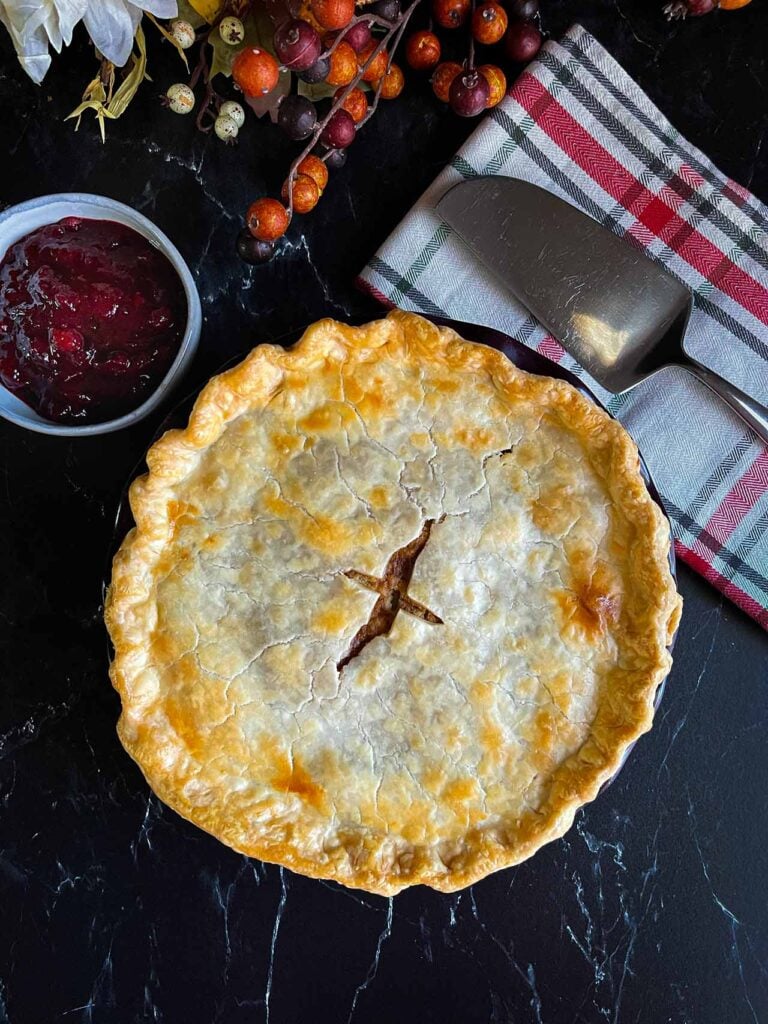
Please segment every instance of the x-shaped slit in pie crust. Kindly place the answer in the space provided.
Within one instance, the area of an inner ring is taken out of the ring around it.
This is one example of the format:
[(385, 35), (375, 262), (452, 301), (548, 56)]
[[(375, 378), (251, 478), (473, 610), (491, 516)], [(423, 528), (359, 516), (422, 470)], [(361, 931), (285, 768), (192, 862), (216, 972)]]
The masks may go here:
[(434, 521), (430, 519), (425, 521), (419, 536), (391, 554), (381, 578), (350, 569), (344, 572), (347, 577), (379, 595), (368, 620), (355, 634), (347, 651), (336, 665), (339, 672), (377, 636), (388, 634), (400, 610), (431, 624), (442, 624), (443, 620), (428, 608), (409, 597), (407, 593), (417, 558), (427, 543)]

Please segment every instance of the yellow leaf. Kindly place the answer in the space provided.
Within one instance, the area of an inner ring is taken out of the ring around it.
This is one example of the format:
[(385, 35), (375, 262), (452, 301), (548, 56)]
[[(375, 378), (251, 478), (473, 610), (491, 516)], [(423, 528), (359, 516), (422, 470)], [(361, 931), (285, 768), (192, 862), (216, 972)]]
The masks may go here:
[(146, 11), (146, 15), (164, 37), (168, 41), (174, 46), (185, 65), (188, 72), (189, 67), (185, 51), (171, 33), (150, 13)]
[(81, 116), (87, 109), (92, 109), (98, 121), (102, 140), (105, 141), (105, 118), (116, 119), (123, 113), (134, 96), (139, 86), (145, 79), (150, 80), (146, 70), (146, 44), (142, 26), (138, 25), (135, 38), (138, 52), (131, 55), (131, 69), (117, 90), (112, 94), (113, 76), (109, 80), (109, 97), (105, 90), (101, 73), (88, 84), (83, 95), (83, 102), (64, 119), (77, 118), (75, 130), (79, 128)]
[(225, 3), (221, 0), (188, 0), (190, 6), (210, 24), (215, 23), (224, 11)]
[(133, 65), (131, 70), (121, 84), (108, 104), (109, 115), (115, 118), (120, 116), (133, 98), (139, 86), (146, 76), (146, 45), (142, 26), (138, 25), (136, 33), (136, 41), (139, 52), (138, 56), (133, 53), (131, 58)]

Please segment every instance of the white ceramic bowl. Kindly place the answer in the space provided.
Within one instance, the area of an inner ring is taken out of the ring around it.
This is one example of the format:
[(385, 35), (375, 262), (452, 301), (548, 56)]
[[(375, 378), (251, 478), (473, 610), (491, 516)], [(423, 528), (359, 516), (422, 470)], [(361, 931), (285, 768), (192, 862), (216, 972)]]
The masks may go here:
[(152, 222), (131, 207), (106, 197), (91, 194), (63, 193), (35, 198), (9, 208), (0, 215), (0, 260), (10, 246), (35, 229), (71, 216), (89, 219), (111, 220), (131, 227), (157, 247), (173, 265), (185, 291), (187, 306), (187, 321), (177, 354), (166, 375), (147, 399), (135, 409), (115, 419), (83, 425), (64, 425), (44, 418), (0, 384), (0, 416), (20, 426), (42, 433), (70, 437), (99, 435), (133, 425), (154, 410), (181, 379), (196, 350), (201, 332), (202, 316), (199, 298), (190, 270), (174, 245)]

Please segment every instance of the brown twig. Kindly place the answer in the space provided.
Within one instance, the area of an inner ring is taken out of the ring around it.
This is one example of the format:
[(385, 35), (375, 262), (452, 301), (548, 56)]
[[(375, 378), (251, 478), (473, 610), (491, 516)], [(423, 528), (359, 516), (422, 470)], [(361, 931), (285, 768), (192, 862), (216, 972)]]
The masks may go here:
[[(218, 29), (214, 27), (207, 31), (202, 38), (200, 46), (198, 62), (193, 71), (189, 81), (190, 88), (194, 89), (202, 77), (205, 87), (205, 95), (196, 116), (195, 122), (198, 129), (205, 133), (209, 132), (224, 98), (213, 88), (206, 48), (212, 45), (210, 41), (211, 34)], [(206, 127), (203, 122), (206, 116), (212, 120)]]

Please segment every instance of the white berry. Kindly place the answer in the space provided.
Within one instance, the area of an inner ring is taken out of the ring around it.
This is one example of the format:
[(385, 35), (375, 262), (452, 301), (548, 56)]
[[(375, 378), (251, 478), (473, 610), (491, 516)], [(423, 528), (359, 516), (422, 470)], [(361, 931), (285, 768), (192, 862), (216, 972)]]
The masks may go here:
[(189, 22), (182, 19), (175, 19), (170, 26), (170, 32), (174, 39), (182, 49), (186, 50), (194, 44), (195, 40), (195, 32), (194, 28)]
[(185, 84), (181, 83), (176, 83), (169, 87), (166, 94), (169, 106), (172, 111), (179, 114), (185, 114), (189, 113), (193, 110), (195, 103), (195, 97), (191, 88)]
[(245, 112), (243, 107), (235, 101), (229, 100), (223, 103), (219, 112), (220, 115), (229, 117), (236, 125), (238, 129), (243, 126), (245, 119)]
[(225, 114), (220, 114), (216, 119), (214, 125), (214, 131), (218, 138), (226, 142), (235, 139), (239, 131), (237, 123), (229, 116)]
[(245, 35), (245, 30), (242, 22), (239, 18), (232, 16), (227, 16), (220, 22), (219, 29), (220, 35), (224, 42), (232, 46), (238, 45), (244, 41)]

